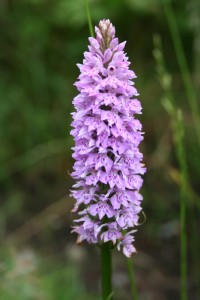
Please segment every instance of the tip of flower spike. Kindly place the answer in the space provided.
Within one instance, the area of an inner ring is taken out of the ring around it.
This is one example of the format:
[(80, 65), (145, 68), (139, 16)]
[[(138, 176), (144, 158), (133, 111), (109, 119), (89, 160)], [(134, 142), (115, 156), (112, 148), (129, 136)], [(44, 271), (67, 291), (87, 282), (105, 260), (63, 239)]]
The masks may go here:
[(109, 19), (106, 20), (104, 19), (100, 21), (99, 24), (99, 28), (103, 34), (106, 34), (107, 33), (111, 35), (111, 34), (115, 34), (115, 29), (113, 25), (112, 24)]
[(106, 52), (104, 51), (109, 48), (111, 41), (114, 39), (115, 35), (115, 28), (112, 24), (109, 19), (106, 20), (104, 19), (99, 22), (99, 26), (97, 27), (95, 27), (96, 37), (96, 38), (100, 45), (102, 52)]

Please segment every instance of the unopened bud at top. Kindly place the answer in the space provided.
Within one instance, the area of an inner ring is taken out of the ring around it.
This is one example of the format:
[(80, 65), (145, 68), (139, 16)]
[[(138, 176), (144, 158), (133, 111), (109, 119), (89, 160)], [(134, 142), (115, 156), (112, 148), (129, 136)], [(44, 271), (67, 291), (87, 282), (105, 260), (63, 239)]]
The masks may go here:
[(94, 28), (97, 36), (97, 39), (101, 46), (101, 50), (104, 52), (109, 46), (111, 41), (115, 36), (115, 29), (113, 25), (112, 24), (109, 19), (107, 20), (104, 19), (99, 22), (99, 26)]
[(106, 34), (113, 37), (115, 34), (115, 29), (113, 25), (112, 24), (109, 19), (107, 20), (103, 20), (99, 22), (99, 28), (105, 36), (105, 34)]

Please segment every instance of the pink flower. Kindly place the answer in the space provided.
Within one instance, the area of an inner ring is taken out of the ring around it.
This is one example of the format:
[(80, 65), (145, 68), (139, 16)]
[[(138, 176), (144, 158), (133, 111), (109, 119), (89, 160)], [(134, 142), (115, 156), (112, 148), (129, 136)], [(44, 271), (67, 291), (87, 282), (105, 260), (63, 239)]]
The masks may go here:
[(135, 250), (133, 245), (134, 239), (130, 230), (138, 224), (138, 215), (141, 210), (142, 197), (139, 192), (143, 182), (141, 175), (145, 173), (146, 169), (142, 163), (143, 156), (137, 148), (143, 139), (141, 122), (136, 118), (136, 114), (141, 114), (141, 102), (135, 98), (139, 94), (132, 80), (137, 77), (134, 72), (129, 69), (130, 62), (124, 52), (125, 42), (120, 43), (115, 36), (115, 29), (109, 20), (102, 20), (96, 28), (96, 38), (89, 37), (89, 51), (85, 52), (83, 64), (78, 64), (80, 74), (75, 85), (79, 93), (73, 100), (75, 110), (72, 114), (73, 120), (71, 134), (74, 138), (73, 156), (75, 160), (72, 175), (76, 182), (71, 193), (76, 200), (74, 211), (78, 211), (80, 218), (74, 221), (76, 224), (72, 230), (78, 234), (78, 242), (86, 240), (90, 243), (103, 243), (111, 241), (118, 249), (122, 248), (125, 255), (130, 256)]

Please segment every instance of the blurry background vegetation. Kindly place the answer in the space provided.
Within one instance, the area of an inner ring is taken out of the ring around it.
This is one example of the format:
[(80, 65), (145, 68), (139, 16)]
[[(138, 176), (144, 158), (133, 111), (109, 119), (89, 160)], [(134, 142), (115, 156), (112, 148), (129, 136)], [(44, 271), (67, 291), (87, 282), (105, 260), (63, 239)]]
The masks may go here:
[[(71, 149), (73, 142), (69, 134), (71, 121), (72, 101), (77, 92), (73, 85), (78, 75), (76, 64), (82, 61), (84, 52), (87, 48), (89, 33), (83, 0), (0, 0), (0, 7), (0, 151), (0, 241), (0, 299), (85, 300), (99, 299), (99, 255), (96, 247), (85, 245), (78, 248), (75, 244), (75, 236), (70, 234), (70, 226), (73, 217), (70, 213), (74, 201), (69, 196), (69, 190), (73, 182), (69, 175), (72, 169)], [(166, 68), (172, 77), (172, 91), (176, 106), (182, 109), (184, 118), (185, 146), (188, 176), (188, 188), (190, 196), (187, 203), (188, 258), (188, 285), (189, 299), (198, 299), (199, 275), (199, 208), (199, 190), (200, 168), (199, 149), (194, 126), (168, 24), (162, 2), (170, 2), (155, 0), (90, 0), (93, 23), (97, 25), (100, 19), (109, 18), (116, 27), (117, 35), (121, 41), (127, 40), (126, 52), (130, 58), (132, 67), (138, 76), (136, 82), (143, 108), (143, 114), (140, 118), (145, 132), (145, 139), (141, 146), (148, 172), (145, 176), (143, 192), (144, 198), (143, 206), (147, 219), (136, 235), (136, 247), (139, 253), (134, 257), (139, 300), (156, 300), (179, 299), (179, 190), (180, 174), (172, 137), (170, 117), (162, 105), (163, 92), (156, 70), (156, 63), (153, 56), (153, 35), (159, 34), (162, 41)], [(199, 100), (200, 83), (200, 2), (196, 0), (174, 0), (172, 3), (192, 80)], [(116, 299), (131, 300), (125, 258), (116, 251), (114, 255), (114, 282)]]

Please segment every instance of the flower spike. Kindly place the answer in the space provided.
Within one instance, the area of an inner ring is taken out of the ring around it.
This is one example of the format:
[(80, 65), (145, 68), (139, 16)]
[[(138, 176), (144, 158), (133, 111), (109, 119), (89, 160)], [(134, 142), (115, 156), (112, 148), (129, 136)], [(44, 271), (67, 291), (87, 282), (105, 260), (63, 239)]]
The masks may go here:
[(123, 253), (128, 257), (136, 251), (133, 245), (134, 239), (133, 235), (139, 219), (138, 215), (142, 209), (141, 205), (142, 197), (139, 191), (143, 183), (142, 176), (147, 171), (142, 162), (143, 156), (139, 150), (138, 146), (143, 139), (142, 126), (140, 122), (135, 116), (142, 113), (140, 101), (136, 98), (139, 94), (132, 80), (137, 76), (129, 68), (130, 63), (124, 51), (125, 43), (120, 43), (115, 36), (115, 29), (110, 20), (102, 20), (95, 29), (96, 38), (89, 37), (89, 51), (84, 53), (83, 64), (78, 64), (80, 74), (75, 85), (80, 93), (72, 100), (76, 111), (72, 113), (73, 121), (71, 134), (74, 138), (73, 156), (75, 160), (72, 175), (76, 182), (71, 192), (76, 201), (73, 211), (78, 213), (79, 217), (72, 231), (78, 233), (78, 244), (84, 240), (90, 243), (96, 243), (100, 244), (109, 242), (117, 246), (118, 250), (122, 249)]

